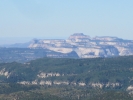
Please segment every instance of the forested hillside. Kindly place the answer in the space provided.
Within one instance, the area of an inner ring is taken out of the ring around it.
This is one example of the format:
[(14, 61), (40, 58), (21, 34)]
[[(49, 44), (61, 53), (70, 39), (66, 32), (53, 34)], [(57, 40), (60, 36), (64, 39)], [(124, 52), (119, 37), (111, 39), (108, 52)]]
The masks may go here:
[[(133, 86), (133, 56), (122, 56), (124, 57), (104, 58), (100, 58), (82, 59), (78, 59), (56, 58), (43, 58), (35, 60), (25, 63), (24, 64), (15, 62), (9, 63), (0, 63), (0, 98), (4, 98), (7, 100), (11, 100), (11, 98), (16, 98), (16, 100), (21, 100), (25, 97), (25, 100), (34, 100), (33, 98), (37, 98), (36, 100), (48, 100), (66, 100), (64, 99), (72, 100), (70, 99), (75, 100), (79, 99), (84, 100), (132, 100)], [(9, 98), (7, 99), (6, 94)], [(33, 93), (35, 97), (31, 96), (33, 95)], [(41, 95), (39, 96), (35, 96), (36, 95)]]

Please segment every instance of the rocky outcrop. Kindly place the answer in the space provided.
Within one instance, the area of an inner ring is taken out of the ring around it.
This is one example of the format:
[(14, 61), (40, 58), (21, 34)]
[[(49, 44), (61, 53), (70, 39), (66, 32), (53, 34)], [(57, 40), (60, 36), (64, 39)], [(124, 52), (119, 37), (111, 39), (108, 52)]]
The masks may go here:
[[(102, 88), (100, 89), (105, 88), (115, 88), (120, 87), (123, 85), (119, 83), (105, 83), (107, 84), (103, 83), (89, 83), (87, 84), (83, 82), (77, 82), (79, 83), (74, 82), (64, 81), (55, 80), (55, 81), (48, 80), (44, 80), (38, 81), (36, 80), (34, 81), (29, 82), (31, 81), (25, 81), (17, 82), (18, 84), (29, 85), (50, 85), (48, 86), (57, 85), (68, 85), (79, 86), (83, 87), (87, 86), (95, 88)], [(128, 92), (133, 93), (133, 87), (131, 86), (130, 85), (127, 89), (127, 91), (130, 91)]]
[[(76, 53), (77, 54), (79, 58), (85, 58), (102, 57), (119, 56), (129, 55), (133, 55), (133, 41), (129, 40), (125, 40), (115, 37), (111, 37), (107, 36), (103, 37), (98, 37), (92, 38), (88, 36), (83, 34), (84, 33), (76, 33), (72, 35), (66, 40), (58, 39), (51, 39), (33, 40), (33, 41), (29, 46), (29, 48), (42, 48), (46, 49), (59, 53), (65, 54), (67, 55), (67, 57), (71, 56), (72, 52)], [(48, 56), (54, 57), (54, 55), (50, 55), (50, 53)], [(71, 54), (69, 55), (66, 54)]]
[(5, 68), (1, 70), (0, 71), (0, 76), (4, 76), (8, 78), (9, 77), (11, 73), (9, 73), (9, 72), (5, 70)]
[(56, 76), (54, 77), (62, 76), (58, 73), (46, 73), (42, 72), (36, 76), (40, 77), (38, 78), (42, 78), (51, 77)]

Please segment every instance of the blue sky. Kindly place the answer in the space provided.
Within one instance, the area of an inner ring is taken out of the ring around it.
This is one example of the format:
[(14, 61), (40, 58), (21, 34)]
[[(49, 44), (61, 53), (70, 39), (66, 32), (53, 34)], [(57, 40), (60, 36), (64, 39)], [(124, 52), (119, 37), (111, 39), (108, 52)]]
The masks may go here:
[(68, 38), (71, 34), (79, 32), (79, 33), (83, 33), (92, 37), (99, 36), (114, 36), (126, 39), (133, 39), (133, 0), (0, 0), (0, 38), (18, 38), (18, 37), (22, 39), (26, 37), (33, 38)]

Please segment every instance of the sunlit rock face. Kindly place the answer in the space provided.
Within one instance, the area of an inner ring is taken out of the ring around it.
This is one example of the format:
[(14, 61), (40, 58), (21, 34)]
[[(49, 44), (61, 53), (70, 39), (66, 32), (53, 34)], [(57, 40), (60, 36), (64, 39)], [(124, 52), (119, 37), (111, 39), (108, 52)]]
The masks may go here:
[(90, 37), (86, 35), (85, 35), (82, 33), (75, 33), (68, 38), (70, 40), (76, 39), (74, 40), (79, 39), (90, 39)]
[[(125, 40), (115, 37), (108, 37), (110, 36), (97, 37), (99, 36), (92, 38), (89, 36), (85, 35), (82, 33), (74, 33), (73, 35), (69, 36), (69, 38), (65, 40), (61, 39), (49, 39), (33, 40), (31, 44), (30, 43), (29, 48), (42, 48), (47, 49), (58, 53), (67, 54), (65, 55), (69, 54), (68, 58), (70, 55), (71, 57), (72, 52), (76, 53), (77, 54), (79, 58), (86, 58), (103, 57), (107, 57), (116, 56), (133, 55), (133, 41), (129, 40)], [(53, 58), (55, 55), (53, 54), (50, 56), (54, 55)]]

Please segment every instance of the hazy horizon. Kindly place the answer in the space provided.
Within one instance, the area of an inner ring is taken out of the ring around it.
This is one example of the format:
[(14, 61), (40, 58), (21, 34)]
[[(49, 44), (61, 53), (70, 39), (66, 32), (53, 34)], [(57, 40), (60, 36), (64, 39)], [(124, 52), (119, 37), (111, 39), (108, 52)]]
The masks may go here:
[(34, 39), (66, 39), (63, 37), (0, 37), (0, 45), (5, 45), (19, 43), (24, 43), (32, 41)]
[[(10, 45), (10, 44), (15, 44), (15, 43), (26, 43), (32, 41), (33, 39), (68, 39), (69, 38), (69, 36), (68, 37), (0, 37), (0, 45)], [(125, 39), (125, 40), (131, 40), (131, 39), (121, 38), (121, 39)], [(94, 37), (91, 36), (90, 35), (87, 35), (90, 36), (91, 38), (97, 37), (97, 36), (94, 36)], [(109, 36), (109, 37), (116, 37), (116, 36)], [(98, 36), (98, 37), (103, 37), (103, 36)], [(86, 35), (86, 34), (83, 33), (83, 34)], [(120, 38), (120, 37), (117, 37), (117, 38)], [(71, 34), (72, 35), (72, 34)], [(106, 37), (106, 36), (105, 36)], [(133, 40), (133, 39), (132, 40)]]
[[(20, 37), (19, 41), (26, 37), (35, 38), (41, 37), (48, 38), (55, 38), (62, 37), (66, 39), (67, 38), (72, 34), (75, 33), (79, 33), (81, 32), (92, 37), (99, 36), (112, 36), (121, 38), (126, 39), (133, 40), (133, 12), (132, 14), (133, 8), (133, 0), (81, 0), (48, 0), (9, 0), (8, 2), (4, 0), (0, 0), (0, 10), (1, 14), (0, 19), (0, 39), (1, 37), (0, 43), (2, 41), (5, 43), (10, 43), (12, 42), (10, 41), (4, 41), (5, 37), (14, 38)], [(11, 41), (15, 41), (17, 40), (13, 40)]]

